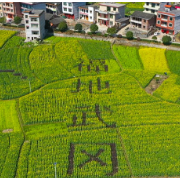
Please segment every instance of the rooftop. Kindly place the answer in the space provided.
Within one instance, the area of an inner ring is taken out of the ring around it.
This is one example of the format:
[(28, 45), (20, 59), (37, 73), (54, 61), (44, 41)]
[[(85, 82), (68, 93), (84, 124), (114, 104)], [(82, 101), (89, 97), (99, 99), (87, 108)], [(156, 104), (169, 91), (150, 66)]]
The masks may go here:
[(154, 14), (145, 13), (141, 11), (135, 11), (131, 16), (131, 17), (135, 17), (144, 19), (148, 20), (155, 16)]
[(125, 4), (113, 3), (101, 3), (98, 5), (105, 6), (117, 7), (121, 7), (126, 5)]
[(40, 15), (45, 11), (41, 10), (25, 10), (24, 13), (28, 13), (32, 15)]
[(42, 2), (21, 2), (19, 3), (29, 4), (34, 5), (32, 4), (44, 3)]
[(98, 7), (97, 5), (84, 5), (86, 6), (81, 6), (78, 8), (83, 8), (87, 9), (89, 7), (99, 8)]

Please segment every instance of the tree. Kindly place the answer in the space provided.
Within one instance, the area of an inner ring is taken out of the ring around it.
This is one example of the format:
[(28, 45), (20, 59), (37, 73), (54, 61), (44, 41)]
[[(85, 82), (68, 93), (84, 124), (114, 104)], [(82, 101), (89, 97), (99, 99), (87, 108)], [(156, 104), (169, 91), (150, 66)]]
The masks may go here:
[(157, 37), (155, 36), (152, 37), (153, 40), (157, 40)]
[(17, 24), (19, 24), (21, 22), (22, 18), (18, 16), (17, 15), (14, 19), (14, 23)]
[(133, 38), (133, 32), (129, 31), (126, 33), (126, 37), (128, 40), (132, 40)]
[(6, 22), (6, 18), (5, 17), (1, 17), (0, 19), (0, 23), (5, 23)]
[(107, 33), (111, 34), (111, 35), (116, 33), (117, 31), (116, 27), (111, 27), (110, 29), (110, 26), (107, 30)]
[(164, 45), (169, 45), (171, 42), (171, 37), (166, 35), (164, 36), (163, 36), (162, 40)]
[(93, 33), (94, 33), (98, 30), (98, 26), (96, 24), (92, 24), (90, 27), (90, 31)]
[(83, 31), (82, 30), (82, 25), (80, 24), (76, 24), (74, 29), (78, 31), (79, 32)]
[(67, 23), (63, 21), (64, 22), (62, 22), (58, 25), (58, 29), (62, 32), (64, 32), (68, 29), (67, 24)]

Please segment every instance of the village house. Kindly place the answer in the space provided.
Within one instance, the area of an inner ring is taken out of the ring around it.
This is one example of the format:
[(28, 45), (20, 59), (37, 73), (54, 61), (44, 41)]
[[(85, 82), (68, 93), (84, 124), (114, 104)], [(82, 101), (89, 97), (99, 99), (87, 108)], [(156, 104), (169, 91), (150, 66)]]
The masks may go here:
[(82, 6), (86, 5), (86, 2), (63, 2), (62, 5), (62, 11), (65, 17), (71, 19), (79, 19), (79, 7)]
[(46, 4), (43, 2), (20, 2), (21, 13), (22, 13), (26, 10), (46, 10)]
[(116, 22), (120, 19), (125, 17), (125, 4), (111, 3), (102, 3), (98, 4), (100, 5), (99, 9), (94, 10), (97, 12), (97, 23), (100, 25), (104, 25), (110, 27), (115, 26)]
[(43, 10), (25, 10), (24, 13), (25, 28), (26, 34), (26, 42), (29, 41), (31, 41), (35, 39), (43, 39), (45, 36), (45, 11)]
[(95, 10), (98, 9), (98, 6), (92, 5), (87, 5), (85, 6), (80, 6), (79, 9), (79, 19), (87, 20), (87, 21), (91, 22), (95, 22), (97, 17), (96, 18), (96, 14)]
[(168, 3), (166, 2), (145, 2), (144, 6), (142, 7), (144, 7), (144, 11), (143, 12), (151, 14), (157, 15), (157, 13), (160, 8), (161, 7), (162, 7)]
[(153, 14), (145, 13), (141, 11), (135, 11), (130, 17), (130, 22), (131, 28), (138, 28), (145, 31), (149, 31), (151, 28), (152, 27), (155, 25), (156, 21), (156, 16)]
[(14, 20), (14, 17), (18, 16), (22, 17), (22, 14), (20, 8), (20, 2), (2, 2), (1, 7), (1, 15), (5, 17), (7, 22), (10, 22)]
[(161, 31), (162, 32), (168, 34), (173, 34), (173, 35), (180, 31), (180, 10), (177, 9), (179, 9), (178, 7), (180, 6), (165, 5), (164, 7), (160, 8), (160, 9), (157, 14), (156, 25)]
[(62, 12), (62, 2), (46, 2), (46, 12), (49, 13), (56, 15), (60, 15)]

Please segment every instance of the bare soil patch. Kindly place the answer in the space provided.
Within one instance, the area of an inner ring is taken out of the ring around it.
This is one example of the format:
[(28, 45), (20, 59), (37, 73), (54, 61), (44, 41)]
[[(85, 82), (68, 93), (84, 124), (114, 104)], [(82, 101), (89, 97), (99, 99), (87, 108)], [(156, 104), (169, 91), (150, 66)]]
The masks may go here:
[(3, 133), (9, 133), (13, 132), (13, 129), (6, 129), (1, 132)]
[(168, 78), (168, 76), (166, 75), (155, 75), (154, 77), (149, 84), (145, 89), (146, 92), (150, 94), (154, 94), (152, 93), (162, 84), (164, 80)]

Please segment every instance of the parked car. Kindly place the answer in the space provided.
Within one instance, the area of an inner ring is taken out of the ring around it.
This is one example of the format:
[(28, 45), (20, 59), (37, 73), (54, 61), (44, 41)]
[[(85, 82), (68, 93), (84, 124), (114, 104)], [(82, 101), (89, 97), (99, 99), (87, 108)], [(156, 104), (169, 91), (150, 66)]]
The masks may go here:
[(159, 32), (155, 32), (154, 35), (157, 36), (161, 34)]

